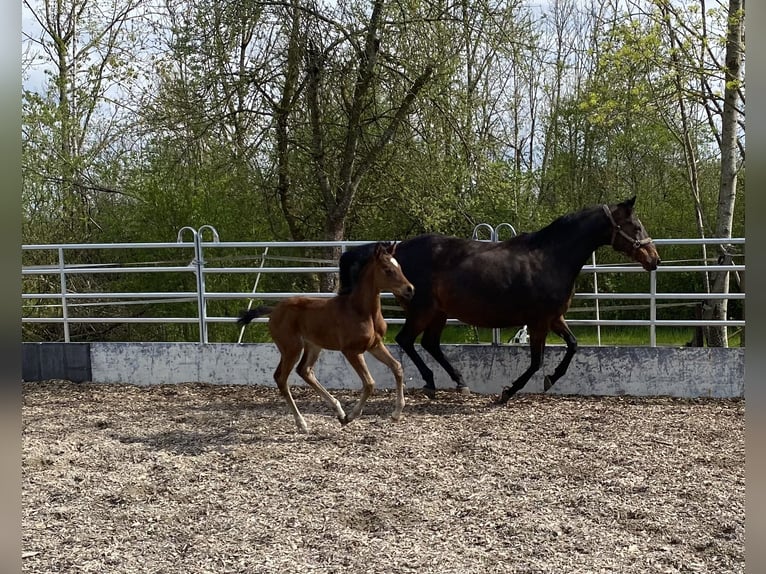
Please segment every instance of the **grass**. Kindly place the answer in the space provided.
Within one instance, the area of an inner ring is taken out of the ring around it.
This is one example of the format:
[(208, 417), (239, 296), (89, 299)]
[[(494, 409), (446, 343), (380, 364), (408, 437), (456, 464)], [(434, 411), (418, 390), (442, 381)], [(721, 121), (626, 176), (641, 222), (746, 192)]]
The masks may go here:
[[(601, 327), (600, 339), (602, 346), (650, 346), (650, 327)], [(491, 329), (477, 328), (466, 326), (446, 326), (441, 339), (443, 344), (468, 344), (491, 343), (493, 338)], [(656, 327), (656, 346), (666, 346), (681, 347), (692, 341), (694, 328), (662, 327)], [(598, 331), (596, 327), (588, 326), (572, 326), (571, 328), (580, 346), (599, 346)], [(737, 328), (729, 328), (729, 347), (741, 347), (741, 330)], [(519, 329), (516, 328), (500, 329), (500, 342), (506, 345)], [(395, 343), (394, 338), (399, 331), (400, 325), (393, 325), (389, 328), (386, 338), (386, 343)], [(565, 344), (559, 337), (551, 333), (546, 340), (548, 344)]]
[[(650, 346), (650, 327), (626, 326), (624, 327), (601, 327), (600, 342), (601, 346)], [(493, 341), (492, 330), (460, 325), (448, 325), (442, 335), (442, 344), (488, 344)], [(693, 339), (694, 327), (656, 327), (656, 346), (683, 347)], [(599, 346), (599, 340), (597, 328), (593, 326), (569, 325), (581, 346)], [(245, 342), (267, 342), (271, 341), (265, 324), (252, 324), (248, 329)], [(238, 332), (233, 326), (226, 325), (218, 327), (224, 332), (211, 335), (211, 340), (229, 342), (237, 340)], [(742, 347), (741, 328), (728, 328), (729, 347)], [(500, 329), (500, 342), (507, 345), (519, 328)], [(389, 327), (385, 340), (387, 344), (395, 344), (395, 338), (402, 326), (396, 324)], [(556, 334), (550, 333), (546, 342), (551, 345), (565, 344)]]

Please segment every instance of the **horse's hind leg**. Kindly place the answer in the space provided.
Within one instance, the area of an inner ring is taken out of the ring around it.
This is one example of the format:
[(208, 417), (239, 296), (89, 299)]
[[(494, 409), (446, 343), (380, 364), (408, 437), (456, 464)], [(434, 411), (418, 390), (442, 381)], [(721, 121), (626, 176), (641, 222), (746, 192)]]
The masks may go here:
[(443, 354), (440, 343), (440, 338), (447, 321), (447, 314), (438, 313), (434, 318), (422, 334), (421, 345), (442, 367), (456, 384), (458, 392), (469, 394), (470, 388), (463, 382), (461, 374), (455, 369)]
[(361, 415), (366, 401), (373, 392), (374, 388), (374, 381), (366, 365), (363, 354), (358, 354), (351, 352), (344, 352), (343, 354), (362, 380), (363, 385), (360, 397), (353, 407), (350, 413), (347, 414), (344, 423), (346, 424), (352, 421)]
[(306, 422), (300, 413), (291, 394), (288, 383), (289, 374), (300, 356), (301, 350), (301, 346), (289, 345), (291, 346), (278, 345), (281, 355), (279, 364), (274, 374), (274, 378), (281, 394), (286, 402), (291, 413), (292, 413), (299, 432), (308, 433), (308, 428)]
[(530, 326), (530, 338), (531, 366), (514, 381), (510, 387), (506, 387), (502, 392), (497, 402), (501, 404), (505, 403), (515, 394), (522, 389), (535, 372), (537, 372), (541, 366), (544, 352), (547, 330), (538, 331), (534, 330)]
[(403, 370), (400, 362), (393, 357), (382, 342), (369, 350), (374, 357), (389, 367), (393, 374), (395, 379), (397, 392), (395, 409), (390, 417), (395, 421), (400, 420), (405, 403), (404, 394)]
[(321, 348), (307, 341), (304, 343), (304, 352), (296, 371), (323, 399), (335, 412), (338, 419), (343, 424), (346, 419), (346, 414), (340, 402), (327, 391), (318, 381), (315, 376), (313, 368), (321, 352)]
[(561, 337), (566, 343), (567, 349), (564, 357), (555, 370), (553, 374), (544, 378), (544, 390), (548, 391), (555, 383), (559, 379), (565, 374), (573, 356), (576, 352), (578, 347), (576, 338), (570, 330), (563, 317), (556, 318), (551, 327), (552, 331)]

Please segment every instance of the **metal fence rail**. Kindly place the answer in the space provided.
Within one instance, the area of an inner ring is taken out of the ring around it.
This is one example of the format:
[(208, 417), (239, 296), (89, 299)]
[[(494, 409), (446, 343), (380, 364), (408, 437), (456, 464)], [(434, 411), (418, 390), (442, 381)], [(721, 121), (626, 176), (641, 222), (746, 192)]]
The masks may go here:
[[(22, 267), (22, 277), (47, 276), (57, 277), (55, 292), (28, 292), (25, 285), (22, 294), (22, 323), (62, 324), (66, 343), (70, 341), (70, 325), (77, 323), (160, 323), (199, 324), (199, 342), (208, 343), (208, 326), (213, 323), (232, 323), (236, 318), (207, 315), (207, 303), (213, 300), (253, 300), (282, 299), (298, 293), (258, 291), (259, 280), (263, 274), (294, 273), (338, 273), (337, 261), (319, 261), (306, 257), (281, 257), (287, 262), (304, 264), (287, 266), (266, 266), (269, 250), (280, 248), (304, 249), (323, 247), (337, 247), (341, 250), (367, 241), (243, 242), (221, 242), (215, 229), (210, 226), (204, 226), (196, 230), (187, 226), (179, 231), (177, 243), (126, 243), (22, 245), (23, 252), (47, 252), (55, 256), (57, 263), (46, 265), (26, 265)], [(645, 272), (639, 265), (598, 265), (594, 252), (591, 264), (583, 267), (582, 273), (594, 275), (593, 292), (575, 292), (575, 299), (594, 301), (594, 319), (567, 319), (568, 324), (596, 326), (599, 330), (603, 326), (645, 326), (649, 328), (651, 346), (656, 346), (656, 327), (691, 327), (714, 326), (745, 327), (745, 320), (702, 321), (698, 319), (678, 320), (657, 319), (657, 309), (662, 307), (664, 301), (701, 301), (722, 299), (721, 294), (657, 292), (657, 273), (745, 272), (745, 265), (664, 264), (650, 274), (648, 292), (616, 293), (599, 291), (597, 278), (610, 274)], [(124, 292), (72, 292), (69, 279), (76, 275), (125, 274), (130, 273), (159, 273), (194, 274), (196, 288), (192, 291)], [(192, 259), (188, 265), (167, 265), (162, 262), (145, 262), (137, 265), (115, 264), (86, 264), (69, 261), (67, 254), (77, 250), (125, 250), (166, 249), (177, 251), (180, 257)], [(193, 302), (197, 303), (197, 316), (165, 317), (142, 316), (138, 317), (72, 317), (69, 312), (74, 308), (157, 303)], [(599, 301), (638, 301), (649, 307), (649, 318), (628, 320), (604, 319), (600, 317)], [(220, 292), (207, 290), (206, 278), (222, 274), (255, 274), (254, 287), (250, 292)], [(213, 248), (217, 250), (252, 249), (256, 254), (246, 259), (261, 261), (258, 266), (214, 266), (205, 260), (205, 251)], [(707, 238), (703, 239), (655, 239), (655, 245), (745, 245), (745, 238)], [(496, 228), (489, 226), (491, 241), (499, 241), (498, 232), (502, 226), (508, 226), (514, 235), (515, 231), (509, 224), (502, 224)], [(724, 295), (729, 300), (745, 299), (744, 291)], [(401, 324), (405, 319), (386, 317), (388, 324)], [(334, 293), (300, 293), (318, 297), (332, 297)], [(49, 312), (43, 316), (32, 316), (32, 310)], [(212, 237), (211, 241), (202, 241), (206, 230)], [(190, 234), (193, 241), (184, 241), (184, 236)], [(493, 343), (499, 343), (496, 329)], [(381, 295), (387, 299), (392, 297), (389, 292)], [(264, 322), (269, 319), (263, 318), (254, 322)], [(449, 324), (461, 324), (450, 319)]]

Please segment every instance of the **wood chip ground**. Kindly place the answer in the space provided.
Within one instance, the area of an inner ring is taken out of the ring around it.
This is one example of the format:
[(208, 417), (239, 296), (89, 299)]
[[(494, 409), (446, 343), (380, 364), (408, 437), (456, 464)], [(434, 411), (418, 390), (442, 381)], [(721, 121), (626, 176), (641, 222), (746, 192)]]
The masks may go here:
[[(293, 390), (311, 433), (299, 435), (275, 387), (188, 384), (146, 387), (49, 382), (24, 384), (22, 461), (23, 571), (29, 573), (212, 573), (527, 573), (744, 573), (745, 467), (744, 400), (684, 400), (667, 398), (516, 396), (505, 407), (492, 406), (490, 397), (440, 391), (435, 401), (409, 390), (403, 421), (389, 421), (394, 396), (380, 390), (372, 397), (362, 418), (343, 428), (313, 392), (300, 386)], [(357, 393), (335, 391), (344, 404), (354, 401)]]

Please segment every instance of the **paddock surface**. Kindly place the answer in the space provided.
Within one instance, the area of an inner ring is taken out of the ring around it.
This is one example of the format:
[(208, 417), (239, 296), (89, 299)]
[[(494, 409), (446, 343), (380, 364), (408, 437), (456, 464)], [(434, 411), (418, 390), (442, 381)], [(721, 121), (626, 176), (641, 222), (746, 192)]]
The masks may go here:
[[(296, 400), (309, 425), (309, 435), (300, 435), (274, 387), (183, 384), (143, 387), (121, 384), (94, 384), (48, 381), (24, 384), (22, 454), (23, 572), (34, 573), (366, 573), (654, 573), (697, 572), (721, 574), (745, 572), (744, 546), (745, 494), (744, 400), (520, 395), (503, 407), (492, 406), (490, 397), (441, 391), (433, 402), (416, 391), (408, 391), (403, 421), (392, 423), (393, 394), (378, 390), (360, 419), (342, 428), (319, 398), (307, 388), (294, 387)], [(344, 404), (356, 399), (356, 391), (332, 391)]]

